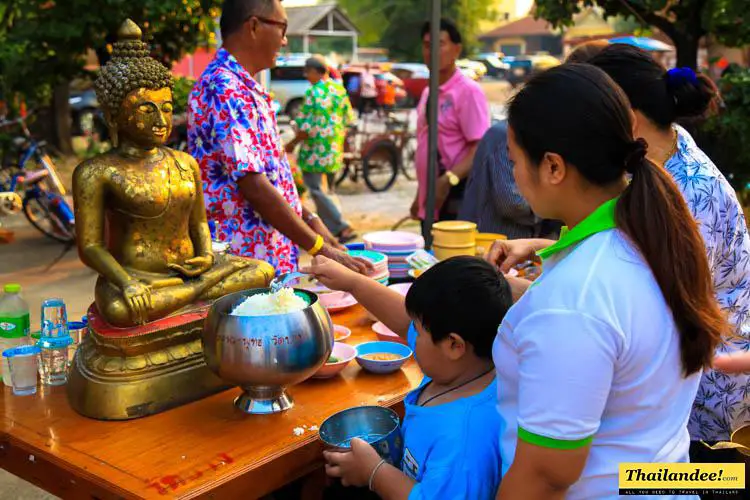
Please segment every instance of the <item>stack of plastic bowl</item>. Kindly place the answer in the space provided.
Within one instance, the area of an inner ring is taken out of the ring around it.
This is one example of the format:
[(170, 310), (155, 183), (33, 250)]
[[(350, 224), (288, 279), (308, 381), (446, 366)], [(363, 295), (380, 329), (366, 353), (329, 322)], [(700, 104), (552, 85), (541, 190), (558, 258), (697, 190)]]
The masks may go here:
[(397, 280), (407, 278), (411, 267), (406, 260), (407, 257), (416, 251), (424, 248), (425, 244), (424, 240), (422, 236), (406, 232), (394, 231), (384, 231), (380, 232), (369, 233), (363, 237), (366, 249), (374, 251), (383, 254), (387, 257), (388, 268), (391, 280)]
[(475, 223), (464, 221), (443, 221), (435, 223), (432, 227), (433, 240), (433, 248), (436, 259), (443, 260), (458, 256), (476, 256), (476, 231), (477, 227)]
[(477, 255), (483, 255), (487, 253), (491, 249), (494, 242), (498, 240), (507, 240), (506, 236), (502, 234), (490, 233), (477, 233), (475, 238), (476, 240), (476, 251)]
[(350, 250), (349, 254), (353, 256), (369, 260), (373, 266), (373, 272), (368, 276), (373, 279), (384, 285), (387, 285), (390, 277), (390, 273), (388, 265), (388, 258), (385, 254), (369, 250)]

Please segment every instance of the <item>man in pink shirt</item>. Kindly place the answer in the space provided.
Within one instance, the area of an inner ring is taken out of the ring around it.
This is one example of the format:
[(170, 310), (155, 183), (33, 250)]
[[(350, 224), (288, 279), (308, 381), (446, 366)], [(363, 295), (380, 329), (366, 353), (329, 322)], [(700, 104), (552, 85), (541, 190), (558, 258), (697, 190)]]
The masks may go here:
[[(478, 144), (491, 125), (488, 102), (479, 84), (466, 76), (456, 67), (456, 61), (462, 52), (462, 37), (455, 24), (447, 20), (441, 20), (439, 81), (438, 156), (438, 167), (435, 220), (456, 220), (463, 196), (466, 180), (470, 173)], [(418, 191), (411, 208), (412, 218), (425, 220), (428, 174), (428, 139), (427, 106), (430, 91), (426, 88), (417, 107), (418, 112), (416, 161), (418, 182)], [(430, 24), (426, 23), (422, 30), (424, 60), (429, 64), (430, 52)]]

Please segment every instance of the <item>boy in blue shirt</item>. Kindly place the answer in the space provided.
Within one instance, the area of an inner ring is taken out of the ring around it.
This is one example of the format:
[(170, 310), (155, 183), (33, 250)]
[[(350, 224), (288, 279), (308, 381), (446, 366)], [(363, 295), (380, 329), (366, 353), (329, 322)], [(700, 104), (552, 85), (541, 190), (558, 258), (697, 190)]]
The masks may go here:
[(418, 279), (405, 297), (326, 258), (317, 258), (307, 272), (313, 274), (328, 288), (347, 291), (389, 328), (407, 340), (425, 377), (420, 386), (405, 397), (405, 415), (402, 425), (404, 452), (400, 470), (382, 462), (374, 448), (362, 440), (352, 439), (350, 453), (324, 452), (327, 475), (340, 478), (345, 486), (368, 486), (383, 499), (494, 499), (499, 486), (501, 465), (499, 447), (500, 419), (496, 409), (497, 390), (492, 355), (492, 345), (499, 326), (512, 301), (509, 284), (492, 266), (477, 258), (457, 257), (437, 264)]

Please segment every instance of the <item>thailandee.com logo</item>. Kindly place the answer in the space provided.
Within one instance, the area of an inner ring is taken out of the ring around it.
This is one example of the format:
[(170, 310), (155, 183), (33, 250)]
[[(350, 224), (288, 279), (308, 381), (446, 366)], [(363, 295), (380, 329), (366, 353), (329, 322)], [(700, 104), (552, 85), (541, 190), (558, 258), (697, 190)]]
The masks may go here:
[(742, 463), (713, 464), (691, 463), (677, 463), (673, 464), (661, 463), (656, 464), (644, 463), (628, 463), (619, 465), (619, 491), (621, 495), (692, 495), (711, 492), (715, 492), (722, 495), (737, 494), (745, 490), (745, 469)]

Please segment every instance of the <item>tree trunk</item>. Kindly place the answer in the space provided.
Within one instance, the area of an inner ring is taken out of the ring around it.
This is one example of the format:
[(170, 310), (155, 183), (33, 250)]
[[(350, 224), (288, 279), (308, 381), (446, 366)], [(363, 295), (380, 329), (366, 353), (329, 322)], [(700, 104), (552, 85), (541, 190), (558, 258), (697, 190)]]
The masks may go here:
[(71, 128), (71, 114), (69, 100), (69, 82), (56, 85), (53, 91), (52, 107), (54, 124), (52, 132), (53, 144), (64, 155), (73, 154)]
[(687, 33), (675, 33), (671, 38), (675, 45), (677, 54), (676, 67), (688, 67), (694, 70), (697, 70), (698, 61), (699, 39), (695, 34)]

